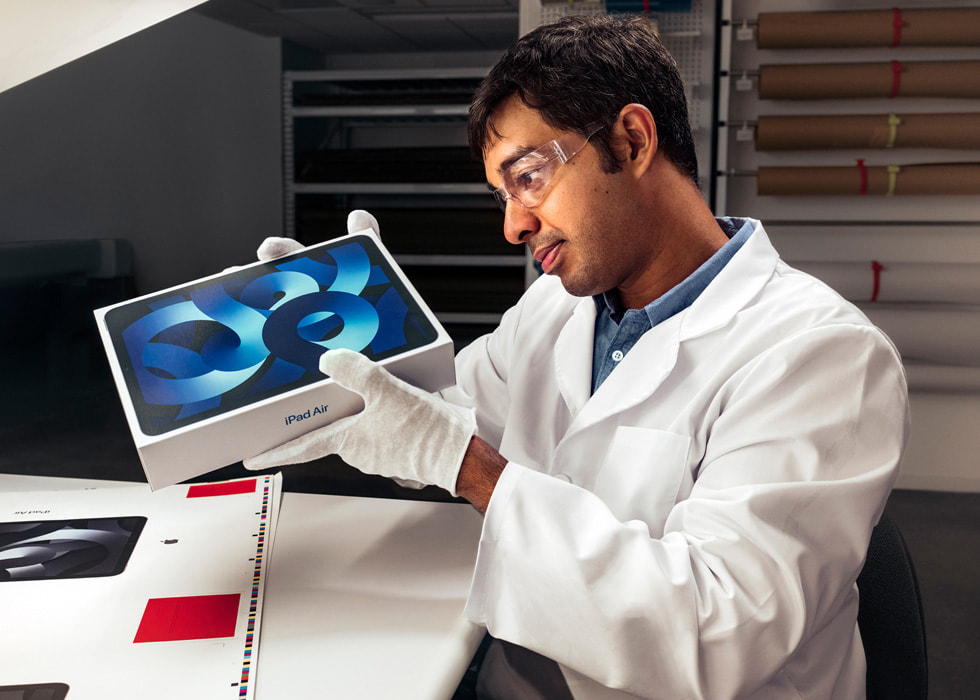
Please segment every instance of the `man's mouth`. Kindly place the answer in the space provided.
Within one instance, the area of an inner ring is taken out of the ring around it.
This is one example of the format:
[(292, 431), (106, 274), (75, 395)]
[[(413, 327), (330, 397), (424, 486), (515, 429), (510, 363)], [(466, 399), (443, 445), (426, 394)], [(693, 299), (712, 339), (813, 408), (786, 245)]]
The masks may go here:
[(556, 263), (557, 259), (564, 244), (564, 240), (553, 244), (538, 247), (533, 253), (533, 257), (541, 263), (542, 270), (546, 275), (553, 269)]

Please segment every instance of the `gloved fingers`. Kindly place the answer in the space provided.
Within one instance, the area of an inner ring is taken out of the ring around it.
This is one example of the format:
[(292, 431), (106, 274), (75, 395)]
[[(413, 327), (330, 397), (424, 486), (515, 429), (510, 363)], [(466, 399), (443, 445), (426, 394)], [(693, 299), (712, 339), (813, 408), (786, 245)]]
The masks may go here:
[(340, 348), (329, 350), (320, 357), (319, 370), (333, 379), (341, 386), (360, 395), (368, 406), (379, 400), (393, 400), (399, 394), (391, 394), (392, 390), (404, 394), (420, 395), (421, 391), (395, 377), (386, 369), (374, 361), (355, 351)]
[(319, 363), (319, 368), (321, 372), (330, 377), (346, 388), (356, 391), (358, 385), (362, 383), (370, 371), (377, 364), (360, 353), (346, 348), (335, 348), (327, 351), (320, 356)]
[(261, 470), (273, 467), (303, 463), (331, 454), (338, 454), (342, 448), (347, 431), (357, 416), (351, 416), (334, 422), (253, 457), (243, 460), (243, 466), (249, 470)]
[(365, 210), (353, 210), (348, 214), (347, 225), (348, 234), (353, 234), (368, 229), (372, 230), (375, 234), (380, 237), (380, 227), (375, 217)]
[(257, 257), (260, 261), (267, 262), (289, 254), (297, 252), (305, 247), (302, 244), (294, 239), (281, 237), (268, 237), (262, 242), (257, 251)]

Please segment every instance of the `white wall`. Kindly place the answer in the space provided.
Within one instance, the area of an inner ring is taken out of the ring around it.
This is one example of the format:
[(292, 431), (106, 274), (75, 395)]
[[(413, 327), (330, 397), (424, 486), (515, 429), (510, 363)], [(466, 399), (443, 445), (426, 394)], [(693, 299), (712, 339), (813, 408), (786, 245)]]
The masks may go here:
[(142, 294), (216, 272), (228, 266), (254, 260), (254, 250), (264, 237), (282, 231), (280, 80), (280, 44), (190, 12), (178, 16), (0, 94), (0, 241), (123, 237), (134, 244), (137, 288)]

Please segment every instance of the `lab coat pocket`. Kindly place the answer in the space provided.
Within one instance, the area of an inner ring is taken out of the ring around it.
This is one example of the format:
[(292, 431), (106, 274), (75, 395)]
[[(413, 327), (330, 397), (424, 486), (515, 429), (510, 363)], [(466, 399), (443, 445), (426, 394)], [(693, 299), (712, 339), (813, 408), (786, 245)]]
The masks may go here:
[(625, 426), (618, 426), (594, 486), (595, 492), (621, 521), (640, 520), (648, 524), (652, 536), (660, 537), (667, 516), (678, 498), (684, 474), (689, 472), (688, 457), (691, 440), (689, 436), (653, 429)]

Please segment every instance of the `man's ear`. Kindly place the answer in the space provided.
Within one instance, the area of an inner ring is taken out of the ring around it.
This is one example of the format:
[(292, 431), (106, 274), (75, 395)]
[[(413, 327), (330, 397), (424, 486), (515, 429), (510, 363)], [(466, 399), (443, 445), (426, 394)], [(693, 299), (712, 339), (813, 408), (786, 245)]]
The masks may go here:
[(619, 153), (621, 161), (626, 168), (638, 169), (644, 171), (649, 168), (658, 150), (658, 139), (655, 120), (649, 109), (643, 105), (636, 103), (631, 103), (622, 108), (619, 115), (619, 122), (622, 126), (619, 135), (621, 137)]

